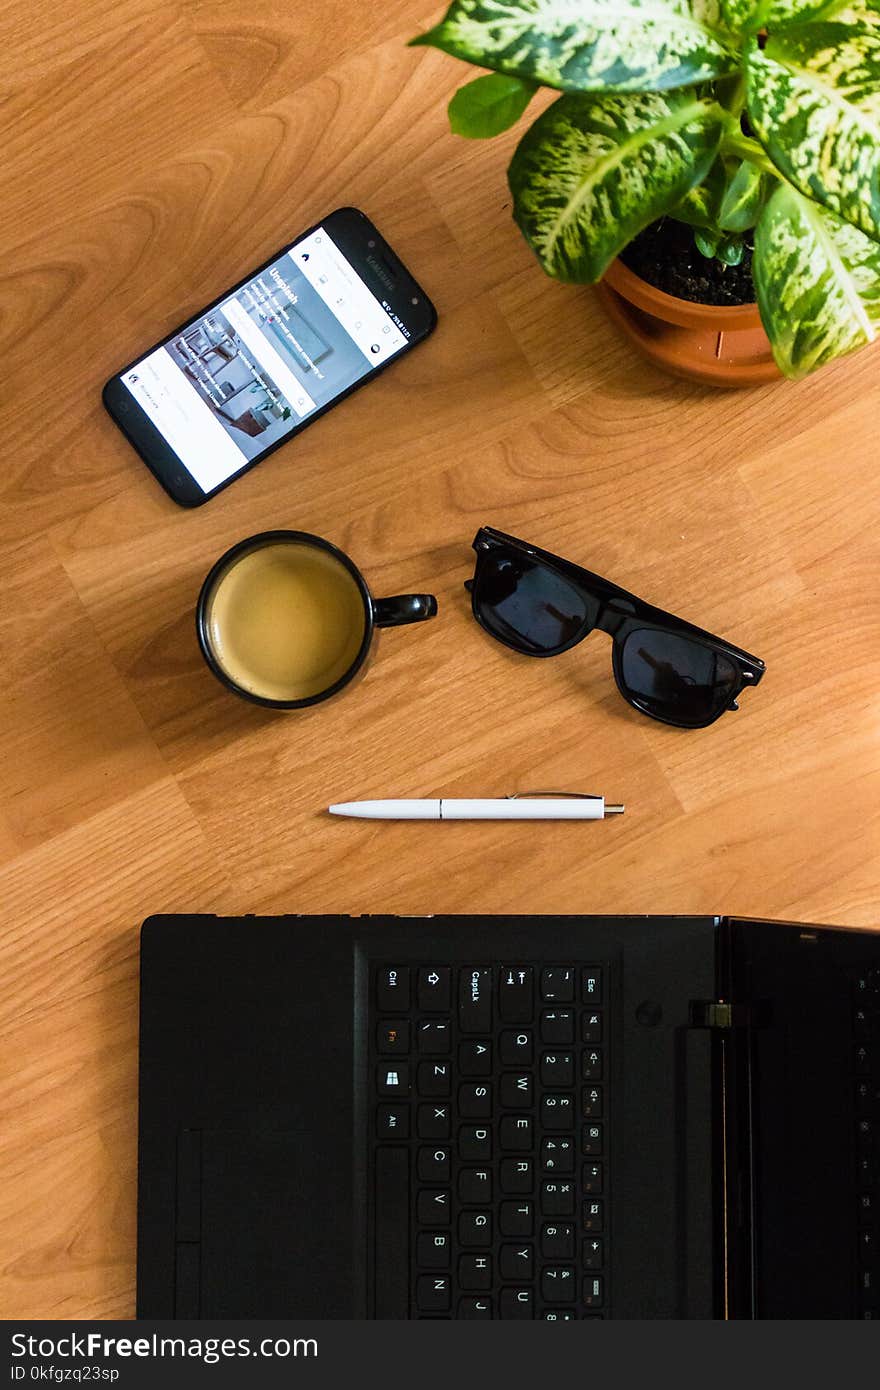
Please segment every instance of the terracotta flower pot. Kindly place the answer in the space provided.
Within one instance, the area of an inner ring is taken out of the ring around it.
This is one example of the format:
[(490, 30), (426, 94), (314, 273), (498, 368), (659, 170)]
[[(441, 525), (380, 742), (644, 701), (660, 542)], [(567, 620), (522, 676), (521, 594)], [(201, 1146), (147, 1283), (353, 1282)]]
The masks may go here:
[(693, 303), (670, 295), (648, 284), (618, 259), (613, 262), (596, 290), (608, 314), (653, 362), (679, 376), (723, 387), (744, 387), (779, 379), (781, 375), (775, 361), (755, 303), (729, 307)]

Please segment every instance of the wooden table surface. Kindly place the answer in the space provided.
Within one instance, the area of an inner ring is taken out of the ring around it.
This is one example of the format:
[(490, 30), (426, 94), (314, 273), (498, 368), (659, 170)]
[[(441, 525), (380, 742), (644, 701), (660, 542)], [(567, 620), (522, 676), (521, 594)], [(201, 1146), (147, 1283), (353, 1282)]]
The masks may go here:
[[(448, 134), (445, 103), (469, 71), (439, 53), (404, 45), (438, 13), (411, 0), (374, 6), (245, 0), (77, 0), (6, 8), (0, 56), (3, 139), (3, 462), (0, 852), (3, 908), (0, 1312), (7, 1317), (127, 1317), (134, 1311), (137, 928), (151, 912), (720, 912), (876, 926), (880, 899), (878, 863), (878, 354), (868, 351), (802, 383), (724, 394), (669, 379), (641, 361), (604, 318), (591, 292), (547, 281), (512, 224), (504, 171), (515, 137), (469, 143)], [(200, 511), (178, 510), (159, 489), (100, 407), (103, 379), (329, 210), (346, 202), (368, 210), (438, 303), (441, 324), (433, 338)], [(232, 541), (272, 526), (323, 533), (352, 553), (376, 593), (435, 591), (441, 610), (437, 621), (384, 635), (366, 678), (330, 705), (290, 716), (259, 710), (225, 693), (200, 662), (192, 614), (203, 573)], [(602, 634), (551, 663), (518, 658), (476, 629), (463, 589), (478, 525), (489, 522), (574, 559), (766, 658), (763, 685), (709, 731), (683, 733), (637, 716), (618, 698)], [(334, 823), (322, 811), (331, 800), (388, 795), (497, 795), (535, 787), (585, 789), (627, 802), (627, 816), (592, 826)]]

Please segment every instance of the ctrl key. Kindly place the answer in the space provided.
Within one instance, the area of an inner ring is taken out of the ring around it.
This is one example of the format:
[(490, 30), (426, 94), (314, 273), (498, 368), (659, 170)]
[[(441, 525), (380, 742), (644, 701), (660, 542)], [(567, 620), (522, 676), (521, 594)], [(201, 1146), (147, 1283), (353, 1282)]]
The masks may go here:
[(378, 1139), (404, 1139), (409, 1137), (410, 1125), (409, 1107), (405, 1105), (379, 1105), (377, 1112), (377, 1122), (376, 1133)]

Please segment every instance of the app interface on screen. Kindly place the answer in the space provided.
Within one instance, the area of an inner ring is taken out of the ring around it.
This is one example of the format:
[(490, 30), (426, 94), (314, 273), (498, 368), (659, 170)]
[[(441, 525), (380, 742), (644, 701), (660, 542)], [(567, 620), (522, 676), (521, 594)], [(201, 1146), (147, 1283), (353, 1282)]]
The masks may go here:
[(205, 492), (221, 484), (319, 408), (405, 347), (410, 332), (385, 302), (377, 299), (321, 226), (220, 305), (182, 330), (179, 334), (122, 375), (124, 384)]

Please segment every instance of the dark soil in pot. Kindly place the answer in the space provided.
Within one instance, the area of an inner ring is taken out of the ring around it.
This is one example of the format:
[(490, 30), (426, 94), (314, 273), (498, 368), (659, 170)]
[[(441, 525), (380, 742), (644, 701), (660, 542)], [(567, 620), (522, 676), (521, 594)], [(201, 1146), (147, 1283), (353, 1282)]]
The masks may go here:
[(739, 266), (726, 266), (714, 258), (708, 259), (695, 247), (692, 228), (669, 218), (662, 218), (639, 233), (620, 254), (620, 260), (631, 270), (652, 286), (670, 295), (696, 303), (730, 307), (755, 302), (755, 291), (751, 273), (752, 248), (750, 236), (746, 236), (744, 254)]

